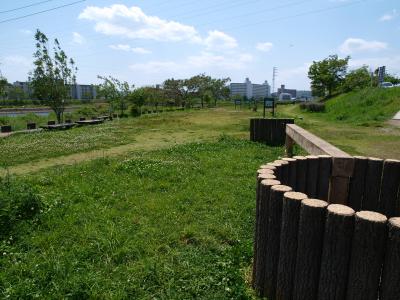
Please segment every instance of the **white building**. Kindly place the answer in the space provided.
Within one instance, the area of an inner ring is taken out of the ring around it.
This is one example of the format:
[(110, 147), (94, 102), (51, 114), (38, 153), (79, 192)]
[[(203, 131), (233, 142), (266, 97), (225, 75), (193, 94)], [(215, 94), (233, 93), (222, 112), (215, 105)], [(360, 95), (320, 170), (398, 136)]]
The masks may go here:
[(244, 83), (232, 83), (230, 84), (230, 88), (231, 96), (239, 95), (240, 96), (244, 96), (248, 98), (248, 99), (255, 98), (262, 98), (269, 97), (270, 95), (270, 86), (266, 80), (263, 84), (252, 84), (248, 77), (245, 81)]

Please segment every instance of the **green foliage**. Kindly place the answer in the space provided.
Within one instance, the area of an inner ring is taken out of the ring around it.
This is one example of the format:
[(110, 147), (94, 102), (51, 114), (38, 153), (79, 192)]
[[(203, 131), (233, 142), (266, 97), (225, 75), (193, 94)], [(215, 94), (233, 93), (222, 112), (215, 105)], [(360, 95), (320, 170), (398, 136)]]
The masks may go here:
[(300, 108), (307, 111), (312, 112), (321, 112), (325, 111), (325, 103), (315, 102), (304, 102), (300, 104)]
[(396, 75), (386, 74), (384, 78), (384, 81), (387, 82), (391, 82), (393, 84), (400, 84), (400, 78), (395, 76)]
[(343, 92), (349, 92), (353, 90), (358, 90), (370, 87), (373, 82), (373, 79), (372, 79), (367, 66), (363, 66), (363, 67), (351, 71), (346, 75), (342, 88)]
[(8, 82), (6, 78), (1, 75), (1, 70), (0, 73), (0, 98), (2, 98), (3, 100), (6, 95), (6, 89), (8, 85)]
[(49, 207), (38, 226), (21, 228), (19, 240), (11, 244), (0, 245), (1, 257), (0, 283), (3, 297), (12, 299), (29, 297), (34, 294), (36, 298), (117, 299), (251, 299), (253, 294), (245, 278), (252, 263), (252, 246), (255, 203), (254, 171), (259, 165), (277, 158), (283, 152), (283, 148), (269, 148), (259, 144), (224, 136), (216, 143), (194, 143), (157, 151), (131, 154), (124, 160), (99, 159), (89, 163), (43, 171), (30, 179), (32, 185), (36, 185), (43, 200)]
[[(13, 179), (8, 176), (4, 178), (0, 178), (0, 240), (3, 240), (7, 235), (11, 234), (16, 227), (22, 222), (32, 220), (40, 211), (43, 207), (42, 202), (36, 192), (31, 186), (24, 182)], [(19, 233), (15, 232), (14, 236)]]
[(331, 97), (334, 92), (338, 90), (344, 80), (347, 71), (348, 63), (350, 56), (343, 59), (339, 59), (337, 55), (332, 55), (327, 58), (321, 61), (314, 61), (309, 69), (308, 76), (310, 78), (313, 95), (318, 96), (324, 97), (326, 96)]
[(52, 58), (48, 45), (48, 39), (46, 35), (38, 30), (37, 30), (35, 35), (36, 45), (36, 51), (34, 54), (35, 59), (34, 63), (35, 69), (30, 75), (29, 80), (34, 92), (34, 96), (41, 100), (55, 112), (58, 122), (61, 122), (61, 117), (67, 104), (67, 99), (70, 98), (70, 91), (71, 85), (75, 83), (76, 78), (75, 74), (77, 70), (73, 59), (69, 59), (65, 53), (61, 48), (59, 41), (55, 38), (54, 43), (54, 53)]
[(132, 105), (130, 109), (130, 115), (133, 117), (139, 117), (141, 114), (141, 109), (136, 106), (137, 105)]

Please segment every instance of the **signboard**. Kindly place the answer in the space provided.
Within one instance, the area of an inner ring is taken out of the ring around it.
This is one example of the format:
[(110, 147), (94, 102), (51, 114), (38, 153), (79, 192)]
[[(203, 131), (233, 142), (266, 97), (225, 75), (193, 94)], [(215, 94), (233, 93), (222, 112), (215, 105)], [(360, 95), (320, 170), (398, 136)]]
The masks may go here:
[(385, 66), (381, 66), (380, 68), (379, 66), (378, 73), (378, 78), (379, 84), (381, 84), (385, 81), (384, 80), (386, 69), (386, 67)]
[(272, 114), (274, 117), (275, 109), (275, 98), (264, 98), (263, 113), (264, 119), (265, 117), (265, 115), (266, 109), (271, 108), (272, 110)]

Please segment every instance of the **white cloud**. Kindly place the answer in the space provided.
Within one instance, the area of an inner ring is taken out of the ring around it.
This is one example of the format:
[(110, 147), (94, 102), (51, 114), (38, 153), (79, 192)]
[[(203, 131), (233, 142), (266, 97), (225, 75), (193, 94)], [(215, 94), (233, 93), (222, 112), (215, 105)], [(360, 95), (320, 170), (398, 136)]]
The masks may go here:
[(204, 39), (204, 43), (208, 49), (220, 50), (233, 49), (237, 47), (238, 45), (236, 39), (223, 32), (217, 30), (213, 30), (208, 32), (208, 36)]
[(26, 68), (32, 66), (32, 60), (26, 57), (18, 55), (9, 55), (11, 56), (7, 56), (2, 59), (5, 66), (20, 66)]
[(393, 56), (391, 57), (374, 57), (359, 59), (351, 59), (349, 62), (349, 67), (352, 69), (364, 66), (365, 65), (369, 66), (372, 70), (374, 70), (379, 67), (382, 66), (386, 66), (388, 72), (393, 73), (400, 73), (400, 56)]
[(31, 35), (34, 33), (30, 30), (26, 29), (20, 29), (19, 32), (25, 35)]
[(394, 9), (389, 13), (387, 13), (382, 16), (381, 16), (379, 20), (383, 22), (387, 21), (391, 21), (392, 20), (398, 16), (398, 14), (396, 9)]
[(138, 47), (132, 47), (129, 45), (123, 44), (120, 44), (116, 45), (111, 45), (109, 46), (111, 49), (123, 51), (129, 52), (133, 52), (139, 54), (148, 54), (152, 53), (151, 51), (144, 48)]
[(269, 42), (261, 42), (263, 43), (259, 43), (256, 45), (256, 49), (260, 51), (266, 52), (270, 51), (273, 47), (273, 43)]
[(156, 16), (149, 16), (144, 13), (141, 8), (133, 6), (130, 8), (124, 5), (115, 4), (108, 7), (103, 8), (92, 6), (86, 7), (79, 16), (79, 19), (91, 20), (96, 22), (95, 31), (108, 35), (117, 35), (132, 38), (150, 39), (160, 41), (184, 41), (199, 42), (200, 40), (198, 33), (194, 27), (177, 22), (162, 19)]
[(150, 61), (152, 62), (142, 63), (138, 63), (130, 65), (130, 69), (147, 73), (159, 73), (164, 71), (167, 70), (171, 71), (172, 70), (180, 69), (182, 66), (172, 61)]
[(85, 43), (85, 39), (82, 35), (77, 32), (73, 32), (72, 42), (76, 44), (81, 44)]
[(387, 49), (387, 43), (382, 42), (378, 41), (367, 41), (363, 39), (357, 38), (347, 38), (339, 48), (340, 51), (345, 54), (351, 54), (356, 52), (367, 51), (377, 51)]

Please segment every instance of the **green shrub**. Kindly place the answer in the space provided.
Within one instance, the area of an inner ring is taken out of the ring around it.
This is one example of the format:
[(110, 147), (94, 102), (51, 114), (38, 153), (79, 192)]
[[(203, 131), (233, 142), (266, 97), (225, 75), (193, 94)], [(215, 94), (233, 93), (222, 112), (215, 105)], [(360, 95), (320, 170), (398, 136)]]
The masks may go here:
[(39, 197), (31, 186), (23, 182), (6, 177), (5, 179), (0, 179), (0, 240), (2, 239), (13, 230), (18, 223), (34, 218), (40, 211), (43, 205)]
[(131, 116), (134, 117), (139, 117), (141, 114), (140, 108), (136, 107), (138, 106), (133, 105), (132, 107), (131, 105), (130, 112)]
[(312, 102), (304, 102), (300, 104), (300, 108), (307, 111), (312, 112), (321, 112), (325, 111), (325, 105), (324, 103)]

